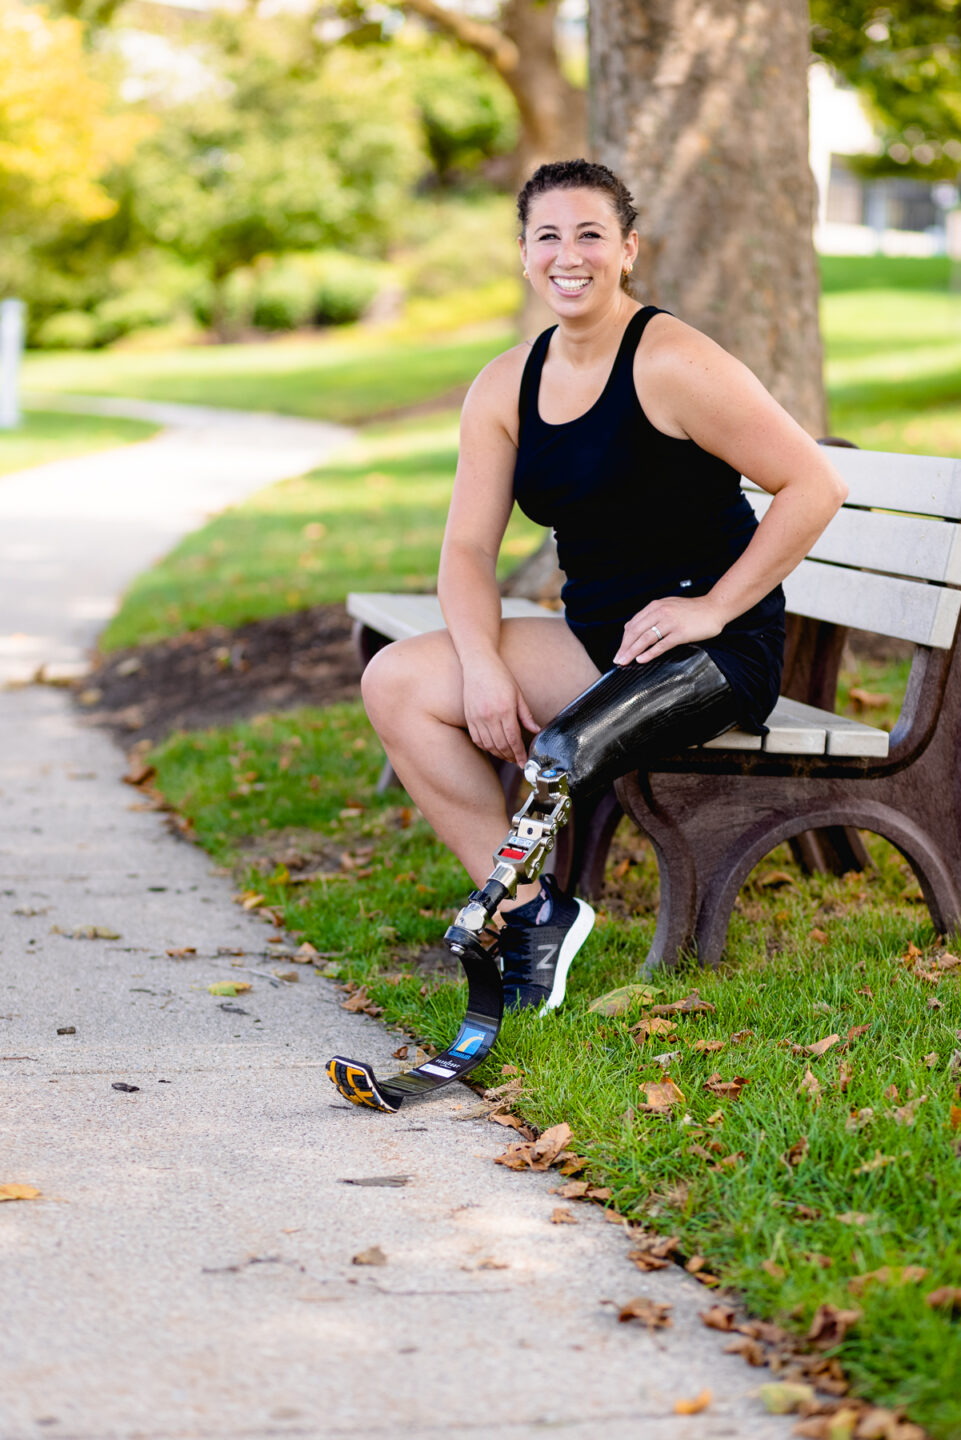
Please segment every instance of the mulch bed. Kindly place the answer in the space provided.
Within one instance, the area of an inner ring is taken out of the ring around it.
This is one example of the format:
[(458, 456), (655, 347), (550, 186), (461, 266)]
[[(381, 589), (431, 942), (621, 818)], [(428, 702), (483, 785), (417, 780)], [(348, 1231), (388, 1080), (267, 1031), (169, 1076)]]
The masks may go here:
[(98, 662), (74, 693), (87, 718), (111, 731), (126, 749), (140, 739), (158, 741), (176, 729), (203, 729), (273, 710), (283, 710), (302, 705), (321, 706), (358, 697), (360, 668), (351, 640), (352, 623), (343, 605), (319, 606), (230, 629), (218, 626), (185, 634), (166, 641), (116, 651)]

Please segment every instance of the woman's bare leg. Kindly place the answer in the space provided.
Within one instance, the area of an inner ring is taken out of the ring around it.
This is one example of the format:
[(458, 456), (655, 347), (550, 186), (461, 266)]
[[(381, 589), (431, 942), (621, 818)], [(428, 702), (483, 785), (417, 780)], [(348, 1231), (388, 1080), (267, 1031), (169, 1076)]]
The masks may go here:
[[(475, 746), (467, 732), (463, 706), (463, 678), (459, 660), (446, 630), (393, 643), (378, 653), (365, 670), (362, 687), (366, 708), (391, 763), (411, 797), (439, 837), (462, 862), (475, 885), (481, 886), (491, 873), (493, 852), (504, 839), (510, 824), (502, 788), (493, 760)], [(501, 655), (514, 675), (538, 723), (542, 725), (598, 678), (598, 669), (561, 619), (511, 619), (502, 623)], [(514, 903), (522, 903), (536, 892), (535, 886), (522, 886)]]

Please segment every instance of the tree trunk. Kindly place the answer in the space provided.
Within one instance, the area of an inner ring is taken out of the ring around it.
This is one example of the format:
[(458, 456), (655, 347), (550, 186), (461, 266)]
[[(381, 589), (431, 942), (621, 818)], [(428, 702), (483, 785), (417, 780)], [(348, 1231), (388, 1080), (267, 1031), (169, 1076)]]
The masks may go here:
[(826, 432), (818, 310), (819, 282), (812, 236), (816, 193), (808, 159), (807, 84), (809, 21), (807, 0), (591, 0), (590, 17), (592, 139), (595, 156), (623, 175), (637, 203), (640, 251), (634, 275), (638, 297), (668, 308), (743, 360), (796, 419), (813, 435)]

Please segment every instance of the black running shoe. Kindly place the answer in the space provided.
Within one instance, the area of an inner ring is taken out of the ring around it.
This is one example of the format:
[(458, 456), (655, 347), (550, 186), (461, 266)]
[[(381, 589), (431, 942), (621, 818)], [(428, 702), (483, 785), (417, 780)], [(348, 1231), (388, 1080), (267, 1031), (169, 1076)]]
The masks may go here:
[(541, 896), (508, 913), (498, 942), (503, 964), (504, 1009), (518, 1009), (538, 1006), (541, 1016), (560, 1005), (564, 999), (568, 972), (574, 958), (593, 927), (596, 914), (585, 901), (562, 896), (552, 876), (541, 878)]

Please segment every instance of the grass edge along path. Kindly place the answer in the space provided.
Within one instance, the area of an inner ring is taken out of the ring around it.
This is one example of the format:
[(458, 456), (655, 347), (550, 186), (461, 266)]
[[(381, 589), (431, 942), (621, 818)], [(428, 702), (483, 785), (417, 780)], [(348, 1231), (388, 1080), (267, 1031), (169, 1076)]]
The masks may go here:
[(116, 417), (96, 416), (52, 410), (27, 410), (23, 412), (22, 423), (14, 430), (0, 430), (0, 477), (54, 461), (73, 458), (146, 440), (156, 433), (159, 427), (147, 422)]
[[(838, 1386), (836, 1359), (856, 1392), (878, 1405), (902, 1406), (938, 1440), (961, 1440), (961, 1251), (957, 1226), (961, 1167), (961, 966), (932, 931), (913, 876), (897, 852), (875, 841), (875, 874), (804, 878), (784, 848), (766, 859), (742, 891), (723, 966), (714, 973), (687, 967), (655, 979), (656, 993), (634, 992), (620, 1015), (591, 1013), (594, 999), (633, 982), (654, 930), (658, 881), (649, 849), (630, 833), (620, 844), (596, 930), (573, 970), (567, 1005), (544, 1023), (529, 1013), (508, 1018), (494, 1054), (475, 1077), (487, 1087), (505, 1083), (502, 1066), (516, 1067), (516, 1110), (536, 1127), (568, 1123), (587, 1168), (577, 1177), (609, 1190), (617, 1212), (676, 1241), (676, 1248), (743, 1296), (751, 1312), (804, 1337), (818, 1322), (823, 1379)], [(169, 739), (154, 755), (159, 789), (216, 861), (234, 866), (246, 900), (321, 952), (322, 971), (350, 989), (347, 1000), (434, 1047), (447, 1043), (461, 1015), (465, 988), (423, 963), (464, 894), (464, 876), (401, 796), (374, 793), (381, 754), (357, 704), (281, 715)], [(698, 990), (702, 1008), (663, 1011)], [(855, 1432), (842, 1418), (824, 1435), (841, 1440)]]

